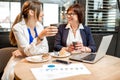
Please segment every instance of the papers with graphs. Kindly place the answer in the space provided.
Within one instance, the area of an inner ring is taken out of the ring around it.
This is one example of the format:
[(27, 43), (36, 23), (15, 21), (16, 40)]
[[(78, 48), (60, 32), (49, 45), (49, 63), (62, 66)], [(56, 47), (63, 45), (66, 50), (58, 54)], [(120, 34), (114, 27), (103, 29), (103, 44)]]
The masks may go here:
[(77, 64), (71, 64), (67, 65), (59, 64), (46, 64), (42, 66), (44, 67), (38, 68), (31, 68), (31, 70), (33, 74), (36, 79), (37, 80), (49, 80), (53, 79), (51, 80), (55, 79), (67, 77), (72, 76), (83, 74), (91, 74), (91, 72), (81, 63)]

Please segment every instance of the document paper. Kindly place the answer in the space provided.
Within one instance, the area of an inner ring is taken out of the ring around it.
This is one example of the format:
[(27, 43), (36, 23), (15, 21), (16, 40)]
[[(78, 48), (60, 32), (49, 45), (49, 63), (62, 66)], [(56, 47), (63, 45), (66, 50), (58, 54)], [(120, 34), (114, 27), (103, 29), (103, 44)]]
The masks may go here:
[[(37, 80), (49, 80), (58, 79), (66, 77), (78, 75), (83, 74), (91, 74), (91, 72), (81, 63), (77, 64), (71, 64), (67, 65), (57, 64), (46, 64), (42, 66), (44, 67), (36, 68), (31, 68), (31, 70), (33, 74), (36, 79)], [(50, 65), (54, 65), (54, 67), (47, 67)]]

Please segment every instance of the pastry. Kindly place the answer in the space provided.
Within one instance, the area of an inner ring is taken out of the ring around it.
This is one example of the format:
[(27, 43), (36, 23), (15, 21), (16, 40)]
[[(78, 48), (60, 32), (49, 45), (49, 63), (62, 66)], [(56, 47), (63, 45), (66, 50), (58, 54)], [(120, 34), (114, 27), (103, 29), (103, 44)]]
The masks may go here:
[(49, 58), (49, 54), (43, 54), (42, 57), (43, 60), (45, 60)]
[(59, 53), (59, 56), (65, 56), (66, 55), (66, 51), (63, 49), (61, 49)]

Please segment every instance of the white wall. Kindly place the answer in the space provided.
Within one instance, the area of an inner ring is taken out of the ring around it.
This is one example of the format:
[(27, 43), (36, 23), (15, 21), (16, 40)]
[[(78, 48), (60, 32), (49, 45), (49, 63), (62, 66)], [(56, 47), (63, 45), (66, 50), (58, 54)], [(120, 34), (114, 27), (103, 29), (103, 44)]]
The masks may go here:
[(43, 18), (43, 25), (45, 26), (49, 26), (51, 24), (57, 24), (58, 23), (58, 19), (59, 13), (58, 15), (59, 9), (59, 4), (58, 4), (44, 3), (43, 6), (44, 17)]

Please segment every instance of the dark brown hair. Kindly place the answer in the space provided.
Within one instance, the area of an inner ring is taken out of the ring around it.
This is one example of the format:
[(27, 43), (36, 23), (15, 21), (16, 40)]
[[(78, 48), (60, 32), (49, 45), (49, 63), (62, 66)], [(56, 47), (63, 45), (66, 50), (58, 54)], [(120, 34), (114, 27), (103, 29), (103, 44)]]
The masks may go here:
[(84, 19), (84, 6), (83, 5), (79, 3), (80, 4), (76, 3), (78, 4), (74, 4), (70, 6), (67, 10), (67, 14), (69, 11), (74, 11), (74, 12), (78, 17), (79, 23), (83, 23)]
[(22, 7), (21, 12), (22, 13), (18, 14), (13, 24), (9, 35), (9, 39), (12, 45), (17, 45), (17, 43), (14, 35), (12, 29), (14, 26), (16, 24), (21, 21), (22, 21), (22, 17), (23, 18), (27, 21), (28, 20), (28, 16), (29, 10), (33, 10), (35, 13), (35, 18), (39, 19), (39, 15), (41, 10), (42, 3), (37, 0), (29, 0), (25, 1)]

